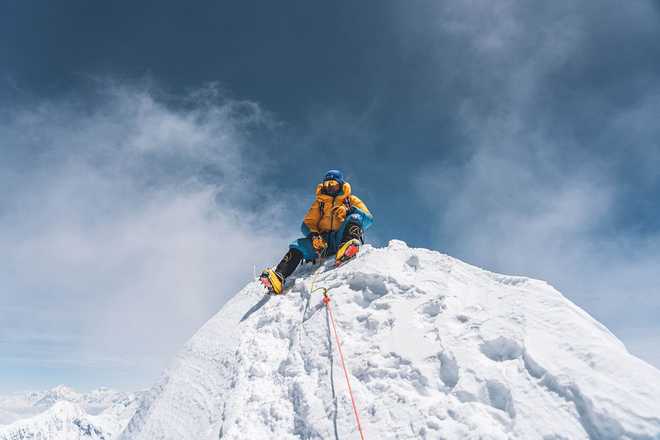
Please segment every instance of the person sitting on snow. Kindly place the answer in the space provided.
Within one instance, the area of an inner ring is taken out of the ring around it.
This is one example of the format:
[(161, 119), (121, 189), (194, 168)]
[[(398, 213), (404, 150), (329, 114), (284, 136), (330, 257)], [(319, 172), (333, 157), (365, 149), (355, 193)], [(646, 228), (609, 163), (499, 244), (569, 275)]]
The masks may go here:
[(357, 254), (363, 241), (363, 230), (367, 229), (373, 222), (373, 217), (364, 203), (356, 196), (352, 194), (350, 184), (344, 180), (342, 172), (338, 170), (330, 170), (325, 175), (324, 180), (316, 187), (316, 197), (304, 218), (301, 229), (305, 237), (298, 239), (290, 244), (289, 249), (275, 269), (265, 269), (260, 277), (261, 283), (268, 289), (269, 293), (282, 294), (286, 278), (291, 275), (303, 259), (307, 262), (335, 254), (337, 265), (349, 260)]

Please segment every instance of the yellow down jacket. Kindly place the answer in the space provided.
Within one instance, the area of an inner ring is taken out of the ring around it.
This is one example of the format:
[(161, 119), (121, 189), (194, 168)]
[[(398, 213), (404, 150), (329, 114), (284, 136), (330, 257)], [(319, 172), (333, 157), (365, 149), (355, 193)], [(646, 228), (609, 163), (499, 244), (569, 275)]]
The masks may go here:
[(365, 204), (356, 196), (351, 193), (351, 185), (345, 181), (339, 194), (334, 196), (322, 193), (322, 184), (319, 184), (316, 189), (316, 199), (312, 204), (304, 218), (303, 222), (310, 232), (316, 232), (320, 233), (338, 230), (342, 224), (342, 220), (333, 212), (333, 208), (337, 206), (344, 205), (348, 208), (357, 208), (371, 218), (371, 214)]

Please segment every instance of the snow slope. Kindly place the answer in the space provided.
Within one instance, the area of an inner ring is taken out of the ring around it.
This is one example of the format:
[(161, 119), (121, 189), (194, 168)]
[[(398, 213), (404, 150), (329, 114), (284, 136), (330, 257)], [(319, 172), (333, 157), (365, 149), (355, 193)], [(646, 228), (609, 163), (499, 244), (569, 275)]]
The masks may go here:
[(42, 392), (16, 393), (9, 396), (0, 396), (0, 412), (10, 424), (0, 425), (0, 440), (17, 440), (30, 439), (53, 440), (109, 440), (121, 432), (135, 412), (142, 393), (125, 393), (111, 390), (107, 388), (101, 388), (85, 394), (61, 385), (50, 390)]
[(41, 399), (45, 394), (45, 392), (41, 392), (31, 391), (32, 392), (14, 393), (7, 395), (0, 395), (0, 425), (8, 424), (20, 419), (30, 417), (44, 410), (35, 407), (35, 403)]
[(317, 269), (316, 286), (328, 287), (367, 439), (660, 439), (660, 371), (631, 355), (609, 331), (543, 281), (491, 273), (437, 252), (409, 248), (401, 241), (392, 241), (386, 249), (365, 247), (357, 259), (335, 270), (329, 266), (299, 269), (285, 296), (266, 298), (256, 282), (250, 283), (221, 309), (187, 344), (163, 378), (152, 390), (122, 435), (121, 440), (242, 439), (358, 439), (346, 386), (319, 292), (311, 292), (312, 271)]

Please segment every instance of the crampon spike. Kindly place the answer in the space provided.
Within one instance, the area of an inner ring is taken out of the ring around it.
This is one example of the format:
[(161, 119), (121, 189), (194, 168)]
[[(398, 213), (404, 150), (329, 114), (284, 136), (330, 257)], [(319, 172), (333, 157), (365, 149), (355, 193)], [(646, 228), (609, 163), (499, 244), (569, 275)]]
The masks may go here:
[(260, 281), (263, 286), (269, 289), (272, 289), (272, 285), (267, 277), (264, 277), (260, 278)]

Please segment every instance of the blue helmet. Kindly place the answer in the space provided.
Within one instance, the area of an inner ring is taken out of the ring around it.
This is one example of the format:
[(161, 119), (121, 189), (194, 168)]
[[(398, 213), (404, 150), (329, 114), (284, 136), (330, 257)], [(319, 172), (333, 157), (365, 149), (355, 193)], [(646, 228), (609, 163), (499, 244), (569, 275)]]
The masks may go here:
[(333, 169), (326, 172), (325, 176), (323, 180), (324, 181), (331, 180), (335, 180), (340, 183), (341, 186), (345, 183), (343, 173), (339, 170), (337, 170)]

